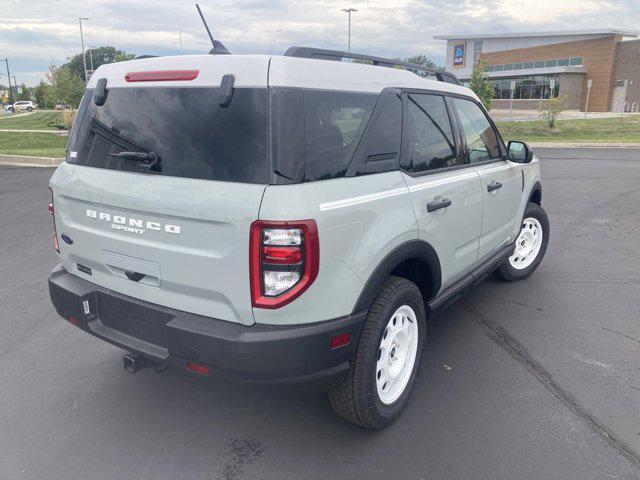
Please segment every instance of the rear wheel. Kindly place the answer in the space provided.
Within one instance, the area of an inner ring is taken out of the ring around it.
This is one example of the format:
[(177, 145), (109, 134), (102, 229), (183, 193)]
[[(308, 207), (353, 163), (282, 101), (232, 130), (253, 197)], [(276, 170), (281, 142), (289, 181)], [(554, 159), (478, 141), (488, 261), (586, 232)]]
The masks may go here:
[(420, 364), (425, 336), (426, 314), (421, 293), (415, 284), (403, 278), (390, 277), (383, 287), (374, 301), (363, 327), (352, 368), (346, 380), (329, 392), (329, 401), (338, 415), (350, 422), (371, 429), (380, 429), (392, 422), (398, 417), (406, 405), (414, 387)]
[(28, 107), (27, 110), (28, 112), (32, 112), (33, 110), (33, 108), (32, 107)]
[(540, 206), (534, 203), (528, 203), (524, 215), (519, 235), (515, 243), (515, 248), (513, 254), (507, 259), (500, 266), (496, 271), (496, 275), (506, 281), (514, 281), (526, 278), (533, 273), (541, 262), (545, 254), (548, 243), (550, 230), (548, 217), (544, 209)]

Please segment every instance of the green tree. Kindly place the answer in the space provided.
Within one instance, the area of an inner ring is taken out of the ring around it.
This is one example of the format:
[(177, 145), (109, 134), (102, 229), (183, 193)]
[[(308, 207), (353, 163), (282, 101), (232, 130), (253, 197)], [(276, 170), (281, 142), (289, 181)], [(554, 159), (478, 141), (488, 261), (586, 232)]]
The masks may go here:
[[(91, 49), (91, 56), (88, 50), (85, 53), (87, 69), (90, 69), (91, 65), (91, 59), (92, 57), (94, 69), (95, 69), (104, 64), (130, 60), (134, 58), (136, 54), (127, 53), (110, 46), (103, 46)], [(68, 67), (73, 74), (77, 75), (82, 79), (84, 79), (84, 68), (82, 58), (82, 53), (67, 58), (67, 62), (62, 65)]]
[(53, 100), (49, 98), (51, 95), (50, 91), (51, 87), (41, 80), (39, 84), (31, 90), (38, 108), (53, 108)]
[[(431, 59), (424, 55), (416, 55), (411, 57), (403, 58), (395, 58), (398, 60), (409, 63), (415, 64), (434, 69), (441, 71), (444, 71), (444, 68), (436, 65)], [(420, 71), (418, 73), (419, 75), (429, 77), (430, 75)]]
[(430, 59), (424, 55), (416, 55), (406, 58), (404, 58), (403, 61), (410, 63), (421, 65), (427, 67), (434, 68), (439, 70), (443, 70), (443, 68), (438, 66)]
[(30, 89), (23, 83), (19, 86), (18, 100), (30, 100), (31, 96), (31, 89)]
[(53, 101), (58, 101), (63, 103), (67, 103), (74, 107), (78, 107), (85, 90), (85, 82), (79, 75), (72, 73), (68, 66), (64, 65), (60, 67), (56, 67), (55, 65), (51, 65), (46, 75), (46, 77), (50, 85), (51, 96)]
[(475, 92), (487, 110), (491, 109), (494, 92), (492, 83), (490, 81), (486, 73), (486, 61), (481, 58), (477, 64), (472, 74), (469, 87)]

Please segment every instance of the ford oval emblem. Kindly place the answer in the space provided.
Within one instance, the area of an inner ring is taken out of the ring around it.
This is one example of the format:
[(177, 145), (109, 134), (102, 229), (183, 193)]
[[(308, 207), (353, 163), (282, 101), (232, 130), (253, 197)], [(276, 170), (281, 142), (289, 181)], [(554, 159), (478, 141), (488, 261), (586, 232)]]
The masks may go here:
[(67, 234), (63, 233), (61, 235), (61, 239), (66, 243), (70, 245), (74, 244), (73, 243), (73, 241)]

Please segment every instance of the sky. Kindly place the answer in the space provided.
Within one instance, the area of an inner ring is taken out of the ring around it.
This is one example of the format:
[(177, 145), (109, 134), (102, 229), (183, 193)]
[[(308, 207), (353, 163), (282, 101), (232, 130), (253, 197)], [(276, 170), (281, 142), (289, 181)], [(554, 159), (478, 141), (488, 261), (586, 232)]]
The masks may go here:
[[(613, 28), (640, 31), (640, 0), (332, 0), (216, 0), (199, 0), (200, 5), (216, 38), (220, 40), (234, 53), (282, 54), (290, 45), (298, 45), (347, 50), (347, 14), (340, 10), (349, 7), (358, 9), (352, 15), (352, 50), (382, 56), (407, 57), (423, 53), (440, 65), (444, 64), (445, 42), (432, 39), (437, 34), (512, 32), (574, 29)], [(160, 55), (206, 53), (211, 46), (195, 9), (195, 1), (175, 0), (71, 0), (55, 1), (33, 0), (0, 0), (0, 58), (8, 57), (12, 73), (18, 82), (33, 86), (41, 79), (52, 61), (57, 65), (64, 63), (66, 58), (81, 51), (78, 16), (89, 17), (83, 24), (85, 46), (110, 45), (130, 53)], [(0, 83), (6, 84), (4, 65), (0, 65)], [(180, 46), (180, 30), (182, 34), (182, 50)]]

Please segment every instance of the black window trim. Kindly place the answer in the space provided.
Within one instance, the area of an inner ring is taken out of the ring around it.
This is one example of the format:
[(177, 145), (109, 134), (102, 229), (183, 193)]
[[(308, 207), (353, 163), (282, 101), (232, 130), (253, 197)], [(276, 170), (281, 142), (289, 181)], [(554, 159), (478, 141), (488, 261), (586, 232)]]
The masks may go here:
[[(467, 95), (450, 92), (445, 92), (437, 90), (423, 89), (409, 89), (403, 88), (401, 90), (403, 94), (403, 124), (400, 163), (400, 171), (413, 178), (437, 174), (490, 164), (507, 160), (506, 153), (506, 147), (502, 138), (494, 122), (488, 114), (482, 104), (474, 98)], [(416, 173), (405, 170), (402, 166), (405, 162), (406, 148), (406, 140), (405, 127), (407, 119), (406, 94), (422, 94), (437, 95), (444, 98), (453, 132), (457, 150), (457, 154), (461, 164), (455, 166), (435, 169)], [(453, 97), (471, 101), (480, 107), (481, 110), (489, 122), (496, 135), (501, 156), (499, 158), (491, 159), (482, 162), (470, 163), (467, 149), (466, 140), (464, 139), (460, 121), (452, 101)]]
[(406, 89), (402, 89), (403, 97), (403, 120), (402, 141), (400, 163), (400, 171), (414, 178), (420, 177), (431, 174), (457, 170), (469, 166), (465, 164), (461, 164), (453, 166), (428, 170), (418, 172), (411, 172), (402, 167), (408, 163), (406, 157), (408, 149), (408, 138), (405, 127), (408, 125), (408, 109), (407, 104), (409, 95), (427, 95), (438, 96), (442, 98), (452, 130), (456, 159), (460, 162), (464, 162), (464, 158), (462, 154), (460, 133), (457, 123), (452, 115), (451, 108), (448, 101), (446, 92), (434, 90)]
[[(357, 176), (372, 175), (394, 171), (399, 171), (413, 178), (443, 173), (500, 162), (507, 161), (506, 146), (500, 132), (482, 104), (473, 97), (463, 94), (438, 90), (409, 88), (385, 87), (379, 94), (373, 109), (348, 165), (346, 173), (342, 178), (352, 178)], [(408, 171), (401, 166), (406, 163), (407, 142), (408, 142), (406, 129), (408, 112), (407, 105), (407, 97), (411, 94), (434, 95), (443, 97), (451, 125), (455, 143), (457, 157), (460, 164), (455, 166), (434, 169), (416, 173)], [(363, 160), (357, 161), (356, 159), (362, 142), (379, 105), (383, 94), (394, 93), (401, 95), (402, 108), (401, 129), (401, 138), (398, 167), (373, 173), (358, 174), (359, 169), (365, 164)], [(496, 135), (501, 156), (499, 158), (491, 159), (482, 162), (470, 163), (466, 143), (457, 112), (451, 100), (455, 98), (468, 100), (478, 105), (490, 124)], [(298, 184), (274, 173), (275, 162), (271, 159), (270, 173), (272, 177), (270, 183), (271, 185)], [(328, 181), (326, 180), (314, 180), (318, 181)], [(271, 138), (271, 131), (268, 137)]]
[[(467, 161), (470, 166), (481, 166), (507, 160), (507, 155), (506, 146), (495, 123), (490, 116), (482, 104), (482, 103), (473, 98), (455, 95), (453, 95), (454, 99), (456, 97), (471, 101), (477, 105), (488, 121), (495, 134), (498, 141), (498, 148), (500, 156), (494, 159), (489, 159), (481, 162), (471, 163), (468, 153), (468, 147), (464, 138), (461, 132), (461, 138), (464, 139), (463, 144)], [(459, 125), (462, 125), (456, 109), (454, 105), (452, 105), (452, 109), (454, 110), (456, 119)], [(460, 130), (462, 132), (461, 127)]]
[[(405, 126), (404, 115), (405, 106), (402, 96), (401, 89), (394, 87), (385, 87), (379, 94), (375, 104), (373, 108), (352, 155), (343, 178), (349, 178), (359, 176), (396, 171), (401, 163), (403, 149), (404, 127)], [(370, 128), (379, 108), (382, 108), (382, 97), (387, 94), (394, 94), (401, 95), (401, 138), (399, 150), (397, 153), (396, 167), (392, 169), (384, 170), (368, 173), (359, 172), (366, 163), (364, 157), (360, 156), (360, 151), (363, 145), (364, 140)]]

